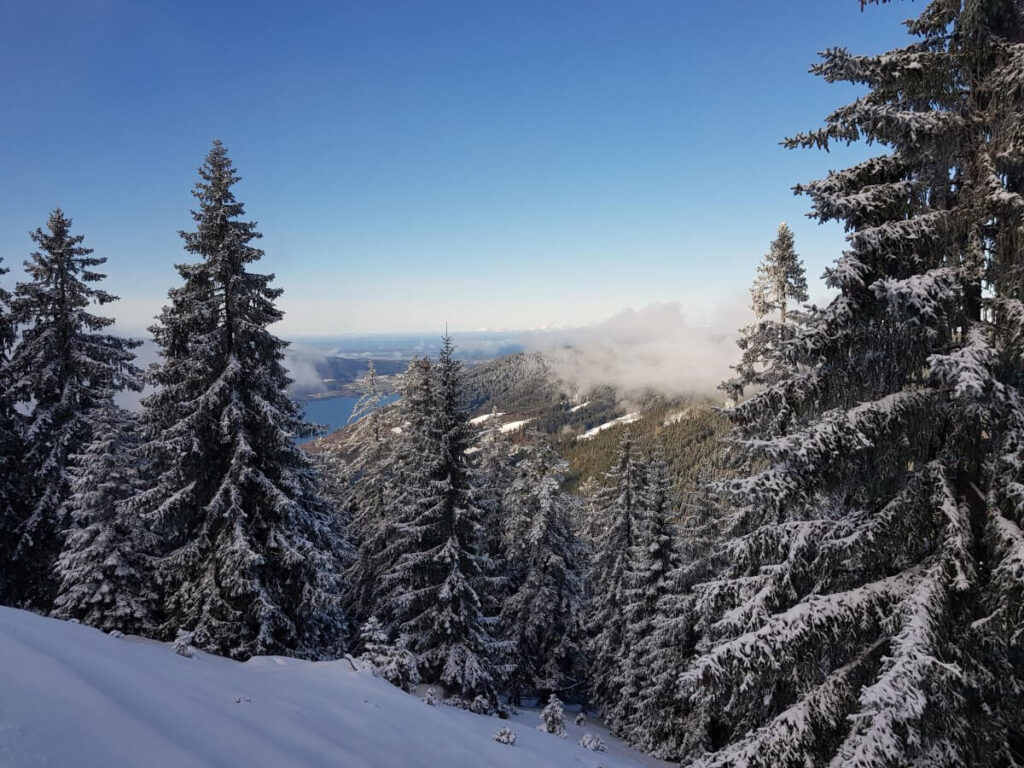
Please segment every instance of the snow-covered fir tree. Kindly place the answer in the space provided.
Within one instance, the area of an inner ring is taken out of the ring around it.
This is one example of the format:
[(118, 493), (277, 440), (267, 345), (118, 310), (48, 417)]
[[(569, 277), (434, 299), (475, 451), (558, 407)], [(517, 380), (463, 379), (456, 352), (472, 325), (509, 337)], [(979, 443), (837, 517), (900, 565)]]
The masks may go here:
[(477, 479), (476, 499), (481, 512), (486, 552), (493, 561), (495, 570), (506, 577), (512, 576), (507, 570), (513, 566), (503, 561), (509, 532), (522, 529), (522, 521), (513, 519), (514, 512), (506, 508), (506, 494), (513, 479), (517, 453), (508, 436), (502, 430), (502, 422), (496, 411), (492, 411), (479, 432), (476, 445), (472, 447)]
[(694, 589), (694, 622), (704, 637), (679, 682), (687, 717), (678, 726), (687, 737), (686, 764), (696, 766), (1010, 766), (1024, 763), (1020, 724), (1024, 689), (1024, 506), (1020, 486), (1024, 437), (1024, 309), (1020, 294), (1020, 248), (1024, 203), (1021, 73), (1024, 69), (1024, 6), (1011, 0), (933, 1), (908, 26), (914, 40), (903, 49), (876, 56), (855, 56), (840, 48), (828, 50), (815, 71), (827, 80), (867, 85), (867, 93), (829, 116), (825, 128), (790, 139), (792, 146), (821, 146), (863, 140), (887, 152), (803, 187), (819, 220), (841, 220), (849, 232), (849, 248), (826, 274), (837, 295), (776, 351), (790, 373), (732, 411), (736, 434), (755, 468), (746, 477), (723, 484), (733, 509), (724, 574)]
[(563, 738), (566, 738), (565, 715), (562, 701), (556, 695), (552, 695), (540, 715), (543, 724), (538, 726), (538, 730)]
[[(358, 620), (366, 620), (378, 607), (383, 564), (382, 554), (389, 540), (389, 525), (395, 497), (395, 479), (398, 442), (402, 439), (399, 423), (402, 406), (396, 406), (385, 413), (384, 398), (374, 365), (370, 360), (366, 373), (359, 383), (363, 393), (353, 412), (354, 426), (345, 447), (352, 453), (353, 484), (352, 489), (352, 534), (358, 546), (357, 555), (346, 575), (347, 601), (350, 613)], [(399, 390), (412, 381), (407, 371)]]
[(739, 398), (747, 387), (767, 384), (778, 381), (788, 373), (784, 359), (771, 353), (784, 341), (792, 337), (796, 327), (802, 323), (804, 315), (797, 307), (808, 300), (807, 283), (802, 261), (796, 253), (793, 232), (786, 223), (782, 223), (775, 238), (758, 269), (756, 278), (751, 288), (751, 305), (756, 322), (740, 330), (738, 342), (741, 352), (741, 362), (733, 367), (737, 374), (721, 386), (733, 397)]
[(670, 577), (679, 564), (673, 527), (670, 518), (673, 512), (667, 463), (662, 452), (656, 449), (647, 461), (641, 502), (637, 516), (634, 535), (635, 543), (630, 553), (626, 586), (624, 612), (626, 621), (624, 639), (626, 653), (622, 660), (623, 684), (608, 715), (617, 732), (640, 737), (664, 717), (659, 689), (655, 679), (659, 670), (651, 664), (661, 638), (656, 630), (665, 616), (663, 600), (673, 587)]
[[(709, 476), (704, 476), (684, 500), (670, 545), (660, 551), (676, 564), (666, 575), (649, 625), (639, 642), (640, 648), (630, 654), (630, 671), (623, 688), (635, 691), (630, 703), (631, 715), (622, 722), (616, 723), (617, 732), (638, 748), (664, 759), (672, 759), (682, 753), (689, 734), (681, 730), (686, 726), (688, 705), (678, 694), (678, 677), (693, 655), (701, 631), (696, 626), (694, 585), (717, 578), (729, 561), (722, 531), (729, 527), (729, 515), (723, 513), (709, 484)], [(727, 459), (714, 469), (713, 476), (720, 478), (735, 474)]]
[(65, 544), (55, 566), (61, 585), (51, 614), (63, 618), (73, 618), (104, 631), (117, 631), (148, 636), (153, 633), (157, 596), (146, 553), (153, 550), (152, 536), (136, 515), (125, 511), (121, 502), (142, 488), (145, 481), (145, 470), (140, 464), (137, 418), (128, 411), (111, 404), (95, 411), (92, 418), (93, 438), (82, 453), (73, 456), (69, 472), (71, 494), (66, 506), (70, 522)]
[(502, 428), (502, 421), (494, 410), (483, 424), (474, 437), (475, 444), (468, 449), (474, 471), (474, 498), (479, 509), (482, 535), (481, 553), (485, 555), (486, 575), (490, 587), (480, 592), (481, 608), (486, 615), (499, 615), (505, 602), (523, 581), (526, 565), (511, 553), (511, 541), (525, 530), (524, 520), (517, 515), (518, 508), (507, 504), (507, 494), (515, 476), (515, 468), (523, 453)]
[(515, 744), (517, 740), (517, 733), (506, 726), (502, 726), (492, 736), (493, 740), (499, 743), (511, 746)]
[(605, 474), (603, 485), (594, 496), (594, 511), (603, 524), (593, 544), (589, 572), (590, 599), (587, 612), (588, 641), (587, 645), (592, 695), (594, 701), (602, 712), (611, 713), (619, 699), (619, 694), (625, 682), (624, 661), (629, 655), (627, 637), (629, 586), (631, 558), (637, 544), (638, 528), (643, 518), (648, 467), (639, 455), (630, 431), (626, 428), (620, 440), (615, 465)]
[(71, 220), (58, 208), (51, 213), (45, 229), (39, 228), (31, 235), (38, 248), (24, 264), (30, 280), (18, 283), (11, 299), (12, 317), (21, 333), (5, 371), (9, 395), (29, 413), (22, 422), (23, 450), (17, 469), (22, 481), (23, 503), (8, 567), (10, 602), (39, 610), (49, 610), (59, 584), (53, 566), (62, 546), (67, 522), (65, 503), (70, 494), (68, 468), (71, 457), (91, 441), (94, 412), (111, 404), (114, 394), (126, 388), (140, 389), (140, 372), (133, 364), (135, 347), (140, 343), (102, 332), (115, 321), (89, 311), (95, 305), (106, 305), (118, 298), (93, 285), (106, 277), (96, 269), (107, 261), (82, 245), (84, 236), (71, 234)]
[[(10, 307), (11, 297), (9, 292), (0, 285), (0, 604), (9, 604), (15, 599), (10, 584), (13, 577), (13, 556), (17, 541), (17, 527), (21, 520), (20, 499), (21, 476), (17, 469), (21, 453), (21, 427), (9, 376), (9, 361), (16, 339), (16, 330)], [(0, 257), (0, 279), (9, 272)]]
[[(317, 476), (320, 493), (327, 503), (331, 514), (332, 550), (335, 556), (337, 568), (344, 574), (353, 563), (356, 556), (356, 549), (352, 539), (353, 520), (355, 508), (352, 477), (353, 469), (350, 463), (340, 451), (332, 448), (327, 450), (308, 451), (306, 455)], [(351, 622), (354, 618), (346, 613), (346, 621)], [(343, 575), (343, 586), (347, 587), (347, 582)]]
[(577, 744), (585, 749), (598, 752), (606, 752), (606, 747), (602, 740), (596, 735), (589, 732), (585, 732)]
[(405, 534), (419, 496), (415, 478), (425, 478), (425, 458), (431, 449), (431, 420), (436, 410), (436, 378), (433, 364), (428, 357), (413, 357), (398, 382), (399, 401), (389, 413), (388, 430), (381, 431), (382, 442), (360, 440), (359, 451), (381, 449), (372, 463), (367, 459), (364, 474), (377, 473), (385, 480), (379, 487), (386, 492), (376, 509), (378, 514), (356, 512), (354, 530), (358, 545), (357, 557), (348, 576), (350, 610), (357, 616), (378, 616), (390, 637), (406, 632), (400, 625), (399, 609), (403, 604), (402, 593), (409, 585), (401, 580), (384, 583), (384, 576), (415, 543)]
[(752, 307), (757, 317), (763, 317), (774, 311), (778, 311), (780, 325), (785, 326), (787, 322), (787, 311), (792, 309), (794, 304), (806, 302), (808, 298), (806, 277), (802, 262), (796, 253), (793, 232), (784, 221), (779, 227), (777, 234), (758, 269), (757, 277), (751, 289)]
[(580, 486), (577, 492), (577, 501), (574, 511), (574, 519), (575, 527), (588, 549), (593, 549), (593, 545), (604, 528), (600, 512), (597, 507), (601, 486), (601, 479), (596, 475), (587, 478)]
[(146, 443), (141, 447), (152, 464), (154, 483), (126, 503), (149, 519), (162, 540), (155, 566), (163, 592), (161, 637), (172, 638), (179, 628), (191, 632), (197, 648), (236, 658), (277, 653), (317, 656), (336, 653), (345, 624), (338, 606), (341, 587), (336, 556), (337, 536), (332, 513), (319, 488), (316, 473), (294, 440), (311, 432), (299, 408), (285, 393), (290, 382), (283, 364), (285, 343), (266, 329), (283, 316), (275, 304), (282, 290), (271, 286), (272, 276), (250, 272), (248, 266), (264, 254), (251, 243), (260, 236), (231, 189), (239, 179), (223, 145), (217, 140), (207, 156), (194, 191), (199, 206), (193, 213), (196, 230), (181, 233), (186, 251), (199, 259), (177, 267), (183, 283), (169, 292), (170, 301), (151, 330), (158, 345), (160, 358), (150, 371), (157, 390), (143, 401)]
[(504, 647), (492, 634), (493, 620), (483, 614), (481, 592), (492, 588), (484, 553), (480, 511), (473, 496), (474, 476), (465, 450), (472, 446), (473, 434), (462, 400), (463, 373), (450, 339), (446, 337), (436, 367), (425, 361), (414, 361), (404, 384), (401, 401), (402, 427), (396, 482), (399, 489), (392, 514), (390, 540), (383, 554), (383, 605), (391, 635), (407, 633), (423, 679), (445, 685), (448, 691), (468, 700), (480, 694), (493, 700), (502, 671), (497, 657)]
[(382, 623), (375, 617), (370, 617), (360, 630), (359, 645), (361, 647), (360, 660), (370, 665), (379, 676), (396, 686), (411, 692), (420, 681), (415, 656), (407, 649), (408, 639), (402, 635), (394, 641), (390, 640)]
[(521, 528), (511, 532), (502, 558), (516, 574), (516, 589), (504, 602), (500, 617), (501, 635), (511, 643), (506, 681), (511, 704), (519, 705), (521, 693), (536, 693), (541, 696), (576, 685), (582, 678), (582, 616), (584, 589), (582, 581), (583, 552), (571, 520), (573, 501), (561, 487), (569, 466), (540, 435), (533, 434), (530, 445), (523, 449), (505, 498), (504, 510), (509, 519), (524, 521)]

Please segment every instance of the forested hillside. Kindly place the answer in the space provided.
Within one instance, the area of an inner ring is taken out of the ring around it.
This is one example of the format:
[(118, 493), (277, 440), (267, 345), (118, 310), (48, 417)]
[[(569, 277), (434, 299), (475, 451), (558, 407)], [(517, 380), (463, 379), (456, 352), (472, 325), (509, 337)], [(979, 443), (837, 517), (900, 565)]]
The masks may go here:
[[(660, 449), (668, 462), (670, 480), (680, 497), (692, 491), (699, 481), (712, 479), (729, 460), (720, 440), (727, 434), (727, 419), (720, 411), (725, 397), (667, 395), (659, 393), (623, 393), (608, 385), (582, 393), (558, 378), (541, 353), (519, 353), (473, 366), (466, 373), (466, 401), (471, 415), (485, 417), (496, 411), (499, 423), (514, 425), (522, 421), (544, 436), (570, 464), (566, 487), (575, 492), (589, 480), (599, 478), (612, 467), (622, 430), (628, 426), (638, 445), (645, 449)], [(351, 431), (351, 426), (307, 445), (313, 452), (339, 449)], [(640, 418), (627, 424), (612, 423), (635, 411)], [(589, 431), (606, 426), (591, 437), (584, 437)]]

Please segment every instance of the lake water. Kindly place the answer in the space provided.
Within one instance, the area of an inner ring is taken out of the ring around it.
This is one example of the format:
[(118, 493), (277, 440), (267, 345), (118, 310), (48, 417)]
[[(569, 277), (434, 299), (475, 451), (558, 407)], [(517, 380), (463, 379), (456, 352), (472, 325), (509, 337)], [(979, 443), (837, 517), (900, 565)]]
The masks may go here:
[[(327, 427), (328, 433), (347, 425), (360, 398), (356, 397), (333, 397), (323, 399), (309, 400), (303, 405), (305, 414), (307, 420), (319, 425)], [(398, 396), (390, 396), (382, 399), (382, 403), (394, 402)]]

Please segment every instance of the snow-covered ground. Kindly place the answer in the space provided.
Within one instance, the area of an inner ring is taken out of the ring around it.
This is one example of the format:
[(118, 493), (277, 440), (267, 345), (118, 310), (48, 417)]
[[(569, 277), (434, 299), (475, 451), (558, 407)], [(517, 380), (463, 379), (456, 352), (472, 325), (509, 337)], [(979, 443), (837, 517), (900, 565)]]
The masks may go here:
[(492, 412), (477, 416), (469, 420), (469, 424), (478, 425), (482, 424), (488, 420), (493, 417), (500, 417), (506, 414), (500, 412)]
[[(192, 659), (176, 655), (169, 645), (136, 638), (116, 638), (86, 627), (0, 606), (0, 766), (98, 766), (296, 768), (311, 766), (338, 768), (558, 768), (587, 767), (628, 768), (665, 765), (615, 742), (600, 725), (576, 726), (569, 715), (565, 740), (536, 730), (537, 712), (526, 710), (511, 720), (476, 715), (441, 705), (432, 707), (364, 671), (354, 671), (346, 660), (314, 663), (279, 657), (261, 657), (242, 663), (198, 652)], [(592, 752), (576, 745), (585, 730), (598, 734), (608, 747), (607, 753)], [(491, 736), (504, 724), (519, 736), (513, 747), (497, 743)]]
[(577, 436), (576, 440), (588, 440), (600, 433), (615, 426), (631, 424), (639, 420), (642, 415), (638, 412), (634, 412), (597, 426)]
[(522, 429), (527, 424), (533, 421), (533, 417), (521, 420), (513, 421), (503, 424), (500, 428), (500, 433), (510, 433)]

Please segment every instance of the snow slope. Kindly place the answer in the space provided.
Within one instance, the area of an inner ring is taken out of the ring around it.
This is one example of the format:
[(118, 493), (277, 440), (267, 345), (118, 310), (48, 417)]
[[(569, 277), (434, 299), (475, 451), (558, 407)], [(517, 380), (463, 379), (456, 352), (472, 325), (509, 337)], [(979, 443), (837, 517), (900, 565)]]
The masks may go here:
[[(614, 742), (602, 728), (586, 727), (608, 743), (609, 753), (590, 752), (575, 744), (584, 730), (570, 723), (566, 741), (536, 730), (537, 712), (524, 712), (512, 721), (475, 715), (445, 706), (432, 707), (364, 671), (354, 671), (347, 661), (314, 663), (278, 657), (261, 657), (242, 663), (200, 653), (189, 659), (175, 654), (169, 645), (136, 638), (116, 638), (86, 627), (0, 606), (0, 766), (14, 768), (41, 766), (134, 766), (187, 768), (202, 766), (374, 768), (561, 768), (582, 767), (632, 768), (662, 764)], [(504, 724), (519, 734), (515, 746), (500, 745), (490, 737)]]
[(533, 421), (533, 417), (521, 420), (513, 421), (503, 424), (500, 428), (500, 432), (504, 434), (510, 433), (522, 429), (527, 424)]
[(622, 425), (627, 425), (638, 421), (641, 417), (640, 412), (633, 412), (595, 427), (577, 436), (576, 440), (589, 440), (604, 431), (611, 428)]

